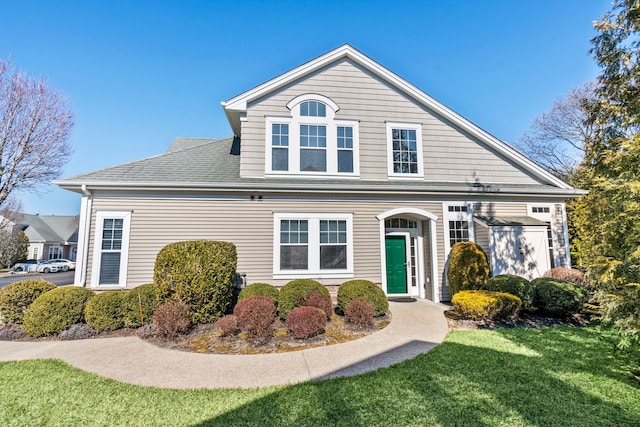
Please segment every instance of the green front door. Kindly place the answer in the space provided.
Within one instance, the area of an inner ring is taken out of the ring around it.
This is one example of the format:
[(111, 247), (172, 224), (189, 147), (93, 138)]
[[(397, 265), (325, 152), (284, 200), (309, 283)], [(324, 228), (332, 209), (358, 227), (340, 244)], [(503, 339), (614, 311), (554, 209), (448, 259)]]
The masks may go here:
[(407, 275), (406, 252), (406, 242), (404, 236), (398, 236), (391, 235), (385, 236), (386, 264), (387, 294), (407, 294)]

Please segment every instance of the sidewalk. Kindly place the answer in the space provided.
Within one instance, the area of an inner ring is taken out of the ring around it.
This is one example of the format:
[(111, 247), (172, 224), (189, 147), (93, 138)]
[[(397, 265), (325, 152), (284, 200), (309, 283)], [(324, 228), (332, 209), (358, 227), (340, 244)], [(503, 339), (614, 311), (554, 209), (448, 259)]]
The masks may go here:
[(386, 328), (370, 336), (346, 343), (287, 353), (251, 355), (222, 355), (185, 352), (161, 348), (135, 337), (109, 338), (69, 341), (27, 342), (0, 342), (0, 361), (9, 361), (48, 358), (60, 359), (80, 369), (119, 381), (136, 385), (182, 389), (205, 388), (249, 388), (291, 384), (308, 381), (355, 375), (389, 366), (428, 351), (443, 340), (449, 329), (443, 313), (447, 307), (427, 301), (408, 302), (389, 302), (393, 320)]

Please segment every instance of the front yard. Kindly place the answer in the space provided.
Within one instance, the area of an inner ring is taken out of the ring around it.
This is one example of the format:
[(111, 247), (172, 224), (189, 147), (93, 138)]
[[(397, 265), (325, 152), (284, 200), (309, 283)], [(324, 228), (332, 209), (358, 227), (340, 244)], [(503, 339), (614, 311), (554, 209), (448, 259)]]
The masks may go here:
[(182, 391), (139, 387), (119, 383), (77, 370), (59, 361), (49, 360), (0, 363), (0, 426), (58, 425), (196, 426), (233, 425), (348, 425), (537, 426), (640, 426), (640, 382), (630, 372), (638, 367), (639, 354), (622, 353), (615, 350), (613, 333), (593, 327), (582, 328), (562, 326), (540, 329), (511, 329), (456, 331), (449, 334), (444, 343), (428, 353), (392, 367), (356, 377), (253, 390), (206, 390)]

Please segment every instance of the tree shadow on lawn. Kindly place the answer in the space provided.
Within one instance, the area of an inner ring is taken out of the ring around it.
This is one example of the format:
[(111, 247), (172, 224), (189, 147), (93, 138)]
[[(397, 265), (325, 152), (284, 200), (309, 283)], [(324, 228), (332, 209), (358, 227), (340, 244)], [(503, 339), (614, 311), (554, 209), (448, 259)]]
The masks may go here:
[[(446, 425), (483, 426), (504, 425), (623, 426), (640, 425), (640, 411), (637, 407), (640, 391), (637, 385), (617, 369), (622, 363), (609, 344), (592, 328), (565, 328), (538, 330), (508, 330), (454, 333), (445, 342), (428, 353), (390, 367), (356, 377), (305, 383), (284, 388), (274, 393), (199, 424), (197, 426), (234, 425), (349, 425)], [(627, 395), (624, 406), (619, 403), (620, 389)]]

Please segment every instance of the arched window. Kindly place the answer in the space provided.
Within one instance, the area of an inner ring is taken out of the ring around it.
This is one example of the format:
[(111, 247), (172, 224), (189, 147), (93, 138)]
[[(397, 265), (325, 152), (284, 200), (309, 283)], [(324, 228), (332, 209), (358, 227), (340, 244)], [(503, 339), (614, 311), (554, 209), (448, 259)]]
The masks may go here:
[(292, 99), (286, 106), (291, 112), (291, 117), (266, 117), (267, 146), (266, 151), (266, 174), (333, 175), (348, 175), (357, 176), (359, 172), (358, 157), (358, 121), (335, 119), (340, 107), (330, 98), (317, 94), (305, 94)]

